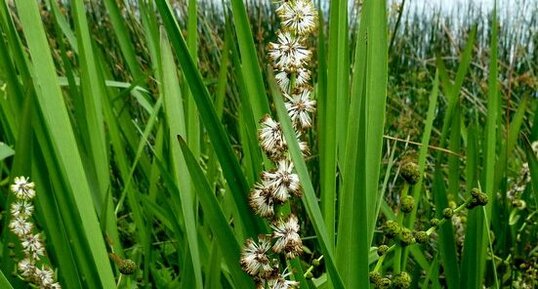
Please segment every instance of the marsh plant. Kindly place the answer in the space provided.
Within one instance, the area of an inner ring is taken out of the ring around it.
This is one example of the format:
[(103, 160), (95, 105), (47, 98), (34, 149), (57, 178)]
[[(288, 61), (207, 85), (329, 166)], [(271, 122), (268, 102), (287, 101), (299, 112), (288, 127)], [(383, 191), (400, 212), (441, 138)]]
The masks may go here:
[(313, 0), (246, 1), (231, 0), (217, 6), (216, 1), (118, 0), (87, 1), (17, 0), (0, 2), (0, 204), (1, 215), (0, 288), (153, 288), (240, 289), (389, 288), (535, 288), (538, 269), (537, 225), (538, 177), (536, 109), (536, 18), (532, 15), (520, 27), (497, 24), (496, 9), (483, 16), (470, 8), (457, 23), (435, 11), (422, 17), (406, 12), (407, 2), (359, 1), (349, 9), (348, 1), (332, 0), (321, 6)]

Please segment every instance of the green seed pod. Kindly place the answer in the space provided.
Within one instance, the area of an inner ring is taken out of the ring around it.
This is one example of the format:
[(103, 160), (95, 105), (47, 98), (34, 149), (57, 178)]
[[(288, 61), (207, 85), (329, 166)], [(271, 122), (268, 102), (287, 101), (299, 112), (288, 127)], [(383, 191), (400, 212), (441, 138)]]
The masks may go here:
[(449, 219), (452, 218), (452, 217), (454, 213), (453, 209), (449, 208), (445, 208), (443, 211), (443, 216), (445, 219)]
[(413, 210), (415, 202), (413, 197), (408, 195), (407, 195), (400, 200), (400, 210), (404, 213), (409, 213)]
[(381, 273), (380, 273), (376, 271), (371, 271), (373, 272), (369, 272), (369, 277), (370, 283), (374, 284), (378, 284), (382, 277)]
[(429, 236), (426, 231), (416, 231), (414, 232), (414, 236), (415, 238), (417, 243), (424, 244), (428, 242), (429, 238)]
[(399, 236), (400, 240), (400, 244), (404, 247), (415, 243), (416, 241), (411, 230), (407, 228), (402, 228)]
[(312, 279), (314, 277), (312, 273), (313, 272), (307, 272), (305, 276), (306, 279)]
[(413, 185), (417, 183), (420, 176), (419, 167), (416, 163), (411, 161), (407, 161), (407, 162), (403, 164), (400, 170), (400, 174), (408, 184)]
[(410, 287), (412, 281), (410, 275), (406, 272), (402, 272), (394, 276), (393, 281), (394, 288), (405, 289)]
[(320, 265), (320, 261), (317, 259), (315, 259), (312, 261), (312, 265), (315, 266), (319, 266)]
[(478, 197), (477, 199), (477, 203), (479, 206), (483, 206), (487, 205), (488, 201), (488, 197), (485, 193), (481, 193)]
[(388, 252), (389, 247), (386, 245), (380, 245), (377, 250), (377, 252), (378, 256), (382, 256), (382, 255), (386, 254), (387, 250)]
[(467, 204), (467, 208), (470, 209), (471, 209), (477, 206), (485, 206), (488, 202), (488, 198), (487, 194), (483, 193), (479, 190), (475, 188), (471, 192), (471, 201)]
[(396, 222), (392, 220), (388, 220), (385, 224), (385, 235), (389, 238), (393, 238), (399, 234), (401, 230), (401, 229), (397, 222)]
[(477, 188), (473, 188), (471, 191), (471, 196), (474, 198), (478, 198), (478, 197), (481, 193), (481, 191)]
[(389, 278), (385, 277), (383, 278), (381, 278), (378, 284), (376, 284), (375, 288), (383, 289), (387, 289), (391, 287), (392, 283), (392, 282)]
[(433, 227), (438, 227), (440, 224), (440, 220), (436, 218), (432, 218), (430, 222)]
[(118, 264), (119, 266), (119, 270), (122, 274), (126, 275), (130, 275), (134, 273), (136, 271), (137, 267), (136, 263), (133, 261), (129, 259), (124, 259)]

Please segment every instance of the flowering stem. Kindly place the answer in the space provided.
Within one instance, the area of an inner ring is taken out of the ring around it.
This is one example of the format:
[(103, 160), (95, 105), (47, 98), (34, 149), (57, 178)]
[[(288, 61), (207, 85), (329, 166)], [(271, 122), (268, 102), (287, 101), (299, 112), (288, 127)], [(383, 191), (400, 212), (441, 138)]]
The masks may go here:
[[(400, 273), (401, 267), (401, 263), (403, 252), (401, 245), (396, 248), (393, 264), (393, 269), (395, 274), (396, 274)], [(409, 189), (409, 183), (405, 182), (400, 196), (400, 200), (402, 200), (407, 196)], [(401, 229), (403, 222), (404, 216), (404, 212), (402, 212), (400, 208), (400, 211), (398, 212), (397, 221), (398, 225)]]

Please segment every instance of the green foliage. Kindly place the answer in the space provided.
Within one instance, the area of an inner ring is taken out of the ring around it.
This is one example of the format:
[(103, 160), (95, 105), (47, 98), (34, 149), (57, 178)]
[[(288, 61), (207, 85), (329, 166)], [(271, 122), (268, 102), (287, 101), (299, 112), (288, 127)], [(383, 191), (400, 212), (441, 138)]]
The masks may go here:
[[(298, 214), (305, 253), (287, 263), (291, 278), (300, 282), (302, 288), (382, 288), (390, 283), (399, 288), (518, 288), (524, 284), (536, 286), (538, 184), (537, 135), (536, 71), (538, 38), (536, 12), (521, 27), (503, 22), (499, 12), (481, 16), (471, 9), (444, 17), (438, 10), (425, 15), (404, 13), (406, 1), (388, 8), (385, 1), (368, 0), (348, 12), (348, 1), (330, 1), (327, 12), (321, 8), (317, 34), (309, 40), (316, 49), (312, 61), (313, 94), (318, 104), (313, 129), (301, 136), (311, 147), (311, 155), (304, 157), (267, 58), (267, 42), (274, 41), (278, 20), (274, 5), (233, 0), (223, 8), (214, 1), (81, 1), (0, 1), (0, 204), (2, 227), (0, 238), (0, 288), (29, 288), (15, 273), (20, 251), (9, 228), (11, 203), (9, 186), (15, 176), (30, 176), (37, 186), (35, 225), (43, 232), (51, 265), (56, 268), (62, 288), (254, 288), (255, 284), (240, 266), (241, 250), (246, 239), (270, 233), (271, 224), (256, 217), (250, 209), (248, 195), (262, 170), (273, 168), (260, 149), (257, 134), (260, 119), (267, 113), (279, 121), (302, 188), (302, 198), (278, 209)], [(477, 199), (489, 201), (484, 208), (472, 208)], [(538, 9), (527, 3), (525, 9)]]

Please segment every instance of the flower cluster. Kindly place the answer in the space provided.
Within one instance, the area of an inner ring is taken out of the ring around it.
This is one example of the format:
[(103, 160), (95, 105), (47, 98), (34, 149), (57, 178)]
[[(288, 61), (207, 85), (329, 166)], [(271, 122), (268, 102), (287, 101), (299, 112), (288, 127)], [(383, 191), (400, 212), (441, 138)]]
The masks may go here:
[[(294, 165), (290, 158), (286, 141), (280, 124), (268, 115), (261, 119), (258, 135), (260, 146), (270, 160), (274, 162), (276, 168), (262, 172), (260, 178), (249, 195), (249, 204), (255, 213), (271, 222), (272, 234), (258, 236), (258, 242), (248, 239), (245, 243), (240, 260), (243, 270), (256, 281), (258, 288), (297, 288), (298, 282), (286, 279), (291, 273), (286, 269), (280, 274), (279, 267), (279, 259), (273, 254), (280, 254), (289, 259), (297, 257), (303, 250), (302, 241), (299, 233), (300, 229), (299, 219), (292, 213), (286, 215), (280, 214), (277, 206), (282, 206), (293, 197), (301, 197), (301, 188), (298, 175), (294, 171)], [(298, 142), (303, 155), (309, 155), (307, 143), (301, 140), (303, 133), (312, 126), (312, 115), (315, 111), (316, 101), (311, 99), (312, 89), (310, 85), (311, 73), (308, 67), (312, 54), (307, 45), (307, 37), (317, 29), (317, 11), (311, 0), (281, 0), (276, 11), (281, 21), (282, 27), (277, 33), (277, 42), (268, 44), (268, 53), (274, 69), (276, 81), (285, 99), (285, 106), (293, 124)]]
[(44, 264), (45, 250), (41, 233), (34, 233), (35, 229), (32, 219), (34, 208), (32, 201), (36, 194), (35, 189), (35, 184), (25, 177), (16, 177), (10, 188), (16, 199), (11, 205), (10, 212), (12, 218), (9, 224), (10, 230), (19, 238), (24, 257), (18, 264), (18, 268), (21, 276), (41, 289), (60, 289), (61, 287), (59, 283), (55, 281), (54, 271), (48, 265)]

